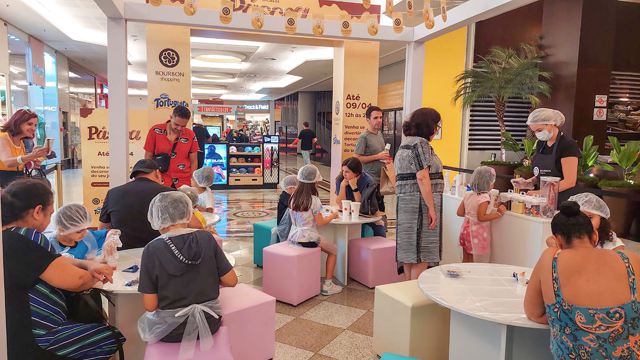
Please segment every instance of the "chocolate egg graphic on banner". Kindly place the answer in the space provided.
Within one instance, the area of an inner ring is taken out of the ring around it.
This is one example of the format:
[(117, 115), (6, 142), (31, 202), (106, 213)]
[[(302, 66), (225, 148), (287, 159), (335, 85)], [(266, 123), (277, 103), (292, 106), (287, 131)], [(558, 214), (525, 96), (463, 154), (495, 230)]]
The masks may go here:
[(348, 15), (342, 15), (340, 24), (341, 28), (341, 33), (345, 36), (350, 36), (352, 32), (351, 19), (352, 18)]
[(425, 7), (423, 10), (423, 18), (425, 26), (427, 29), (431, 29), (434, 27), (435, 23), (433, 9), (429, 7), (430, 8)]
[(406, 3), (407, 15), (409, 16), (413, 16), (414, 12), (414, 1), (412, 0), (407, 0)]
[(313, 20), (312, 31), (314, 35), (318, 36), (322, 36), (324, 32), (324, 15), (320, 14), (316, 15), (313, 15)]
[(362, 3), (362, 4), (365, 9), (369, 9), (371, 5), (371, 0), (363, 0)]
[(263, 9), (259, 6), (255, 5), (253, 5), (251, 9), (252, 9), (252, 19), (251, 23), (254, 29), (255, 29), (259, 30), (263, 28), (264, 24), (264, 13)]
[(197, 11), (196, 0), (186, 0), (183, 8), (184, 12), (187, 16), (193, 16), (196, 12)]
[(393, 0), (386, 0), (386, 4), (384, 13), (388, 16), (391, 16), (393, 11)]
[(366, 22), (368, 34), (372, 36), (376, 36), (378, 34), (379, 28), (378, 20), (377, 15), (367, 14), (367, 20)]
[(447, 14), (447, 1), (445, 0), (441, 0), (441, 15), (443, 22), (446, 22), (448, 17)]
[(404, 29), (403, 22), (403, 14), (398, 12), (393, 14), (393, 26), (394, 32), (398, 33), (402, 33)]
[(229, 0), (222, 0), (221, 2), (221, 6), (219, 16), (220, 22), (224, 24), (230, 24), (232, 20), (233, 4), (233, 2)]
[(296, 11), (288, 10), (286, 11), (285, 20), (285, 31), (289, 34), (294, 34), (297, 30), (297, 22), (298, 14)]
[(162, 0), (149, 0), (148, 3), (154, 6), (160, 6), (162, 4)]

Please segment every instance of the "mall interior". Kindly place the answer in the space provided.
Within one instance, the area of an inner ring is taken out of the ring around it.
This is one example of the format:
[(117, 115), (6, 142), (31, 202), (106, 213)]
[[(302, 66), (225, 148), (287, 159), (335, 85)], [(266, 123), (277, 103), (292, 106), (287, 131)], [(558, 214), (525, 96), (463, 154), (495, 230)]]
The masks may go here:
[(371, 359), (640, 359), (640, 303), (634, 270), (640, 267), (640, 0), (59, 0), (0, 0), (0, 186), (3, 228), (0, 251), (0, 359), (234, 359), (238, 360)]

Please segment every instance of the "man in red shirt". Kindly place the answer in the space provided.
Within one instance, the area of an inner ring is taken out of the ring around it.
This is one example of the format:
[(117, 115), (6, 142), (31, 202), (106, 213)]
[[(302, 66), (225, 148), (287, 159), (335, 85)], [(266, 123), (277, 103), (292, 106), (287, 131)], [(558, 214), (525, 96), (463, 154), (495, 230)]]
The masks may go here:
[(190, 186), (191, 180), (192, 172), (197, 169), (197, 153), (199, 148), (197, 140), (193, 131), (186, 127), (191, 117), (191, 112), (187, 107), (179, 105), (175, 107), (169, 121), (152, 126), (148, 133), (144, 147), (145, 151), (145, 159), (154, 159), (157, 155), (164, 154), (170, 154), (170, 160), (167, 172), (162, 173), (164, 185), (177, 188), (183, 185)]

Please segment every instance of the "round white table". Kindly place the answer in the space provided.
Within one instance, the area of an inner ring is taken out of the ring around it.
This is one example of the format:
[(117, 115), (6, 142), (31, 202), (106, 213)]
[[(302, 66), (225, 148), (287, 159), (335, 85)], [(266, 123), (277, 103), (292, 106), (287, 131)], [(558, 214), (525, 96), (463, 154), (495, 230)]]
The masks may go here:
[(212, 213), (202, 211), (201, 213), (203, 216), (206, 222), (207, 227), (216, 225), (219, 221), (220, 223), (221, 218), (219, 215)]
[[(134, 273), (123, 272), (122, 270), (134, 265), (140, 265), (143, 248), (118, 251), (119, 257), (117, 267), (113, 277), (113, 283), (101, 285), (101, 288), (111, 293), (111, 299), (113, 304), (109, 303), (108, 308), (109, 323), (118, 328), (127, 340), (124, 345), (124, 351), (127, 359), (144, 359), (145, 344), (140, 337), (137, 328), (138, 320), (145, 311), (143, 307), (142, 296), (138, 291), (138, 287), (137, 283), (127, 286), (128, 282), (139, 279), (140, 270)], [(231, 254), (224, 253), (232, 266), (235, 266), (235, 259)]]
[[(528, 279), (533, 269), (501, 264), (466, 263), (444, 265), (428, 269), (421, 274), (418, 280), (421, 289), (427, 297), (442, 306), (450, 309), (450, 330), (449, 359), (552, 359), (549, 347), (549, 333), (548, 326), (529, 321), (524, 312), (523, 304), (526, 285), (522, 285), (513, 277), (513, 273), (525, 272)], [(460, 277), (452, 277), (447, 274), (448, 269), (459, 272)]]
[[(329, 224), (318, 227), (319, 234), (327, 240), (335, 243), (337, 248), (337, 258), (334, 276), (342, 285), (347, 285), (348, 279), (348, 240), (353, 239), (360, 238), (362, 233), (362, 224), (373, 223), (382, 219), (378, 216), (370, 217), (360, 215), (356, 220), (349, 217), (346, 221), (343, 217), (334, 220)], [(323, 266), (323, 276), (325, 271)]]

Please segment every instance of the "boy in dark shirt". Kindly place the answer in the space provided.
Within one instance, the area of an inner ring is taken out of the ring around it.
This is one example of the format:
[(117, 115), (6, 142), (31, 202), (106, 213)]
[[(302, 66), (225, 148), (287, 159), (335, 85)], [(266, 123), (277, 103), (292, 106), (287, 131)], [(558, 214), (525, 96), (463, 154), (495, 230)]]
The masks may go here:
[(290, 199), (297, 186), (297, 175), (287, 175), (283, 180), (280, 185), (280, 186), (283, 191), (280, 195), (278, 204), (277, 215), (277, 223), (279, 224), (287, 208), (288, 208)]

